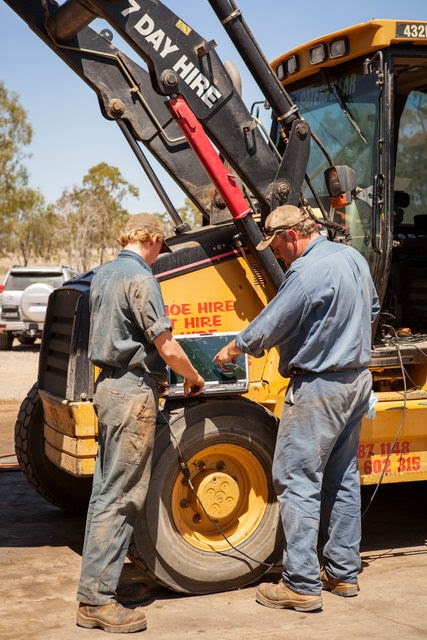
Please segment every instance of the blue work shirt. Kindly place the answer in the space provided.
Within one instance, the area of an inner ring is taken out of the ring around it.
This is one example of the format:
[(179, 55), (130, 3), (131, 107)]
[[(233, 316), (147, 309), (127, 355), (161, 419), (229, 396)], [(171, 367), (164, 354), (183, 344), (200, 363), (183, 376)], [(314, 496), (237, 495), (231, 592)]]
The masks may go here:
[(299, 258), (291, 264), (276, 295), (263, 310), (236, 338), (236, 345), (240, 350), (256, 357), (261, 357), (266, 349), (277, 345), (280, 354), (279, 371), (285, 378), (294, 367), (312, 372), (364, 367), (369, 363), (371, 352), (371, 325), (380, 308), (377, 294), (374, 287), (367, 262), (360, 253), (347, 245), (334, 243), (319, 235), (308, 246)]
[(90, 294), (90, 312), (89, 359), (96, 365), (102, 367), (109, 366), (149, 374), (156, 380), (165, 381), (165, 364), (153, 343), (154, 339), (166, 330), (172, 330), (171, 320), (166, 316), (161, 289), (148, 264), (137, 254), (130, 250), (123, 249), (114, 260), (101, 266), (92, 280)]

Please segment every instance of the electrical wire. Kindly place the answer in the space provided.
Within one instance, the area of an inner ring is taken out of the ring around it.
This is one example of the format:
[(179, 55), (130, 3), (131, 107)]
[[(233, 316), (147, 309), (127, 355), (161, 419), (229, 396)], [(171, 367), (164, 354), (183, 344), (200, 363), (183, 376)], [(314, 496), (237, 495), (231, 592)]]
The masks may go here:
[[(185, 481), (188, 485), (201, 509), (209, 521), (232, 549), (245, 558), (258, 565), (267, 567), (268, 569), (275, 568), (282, 568), (282, 566), (275, 563), (268, 563), (254, 558), (237, 547), (231, 542), (219, 524), (215, 520), (211, 518), (199, 497), (195, 489), (191, 479), (191, 474), (187, 463), (183, 455), (179, 442), (174, 433), (170, 422), (164, 413), (164, 411), (159, 411), (160, 414), (168, 426), (172, 437), (176, 445), (178, 462), (179, 469), (183, 476)], [(219, 555), (226, 555), (229, 557), (235, 557), (234, 555), (223, 553), (225, 552), (213, 549), (213, 551)]]
[(393, 327), (387, 327), (387, 328), (392, 329), (396, 337), (390, 339), (390, 341), (396, 348), (402, 373), (403, 383), (403, 404), (401, 420), (396, 432), (394, 439), (384, 462), (382, 470), (374, 491), (366, 507), (361, 515), (362, 519), (364, 517), (371, 506), (382, 483), (390, 457), (403, 429), (406, 417), (407, 405), (407, 374), (404, 366), (399, 343), (400, 339)]

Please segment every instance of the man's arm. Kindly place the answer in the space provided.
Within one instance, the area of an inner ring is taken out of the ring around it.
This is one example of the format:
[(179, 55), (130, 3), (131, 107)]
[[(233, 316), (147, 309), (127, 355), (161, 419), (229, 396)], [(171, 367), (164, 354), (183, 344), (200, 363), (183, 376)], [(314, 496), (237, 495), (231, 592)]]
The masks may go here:
[(194, 367), (181, 347), (173, 337), (170, 331), (164, 331), (158, 337), (154, 339), (154, 343), (160, 355), (165, 362), (171, 369), (184, 378), (184, 395), (186, 396), (199, 394), (203, 389), (205, 382)]
[(214, 357), (213, 361), (217, 362), (224, 370), (227, 362), (235, 362), (238, 355), (246, 353), (256, 358), (262, 357), (267, 349), (292, 339), (299, 331), (299, 326), (309, 307), (309, 301), (307, 297), (299, 275), (293, 272), (282, 285), (276, 295), (266, 306), (241, 332)]

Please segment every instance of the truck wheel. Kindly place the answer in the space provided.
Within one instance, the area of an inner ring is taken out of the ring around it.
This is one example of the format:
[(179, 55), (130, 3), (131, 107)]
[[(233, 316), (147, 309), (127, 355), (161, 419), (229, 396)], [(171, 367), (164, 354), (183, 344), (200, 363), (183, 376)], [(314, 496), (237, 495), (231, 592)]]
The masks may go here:
[(35, 343), (36, 339), (36, 337), (30, 336), (19, 336), (18, 339), (19, 343), (23, 345), (32, 345)]
[[(130, 549), (130, 558), (150, 575), (168, 587), (180, 592), (202, 594), (235, 589), (254, 582), (276, 562), (283, 549), (281, 529), (278, 525), (278, 507), (271, 479), (271, 469), (277, 426), (275, 417), (261, 406), (244, 399), (212, 399), (169, 412), (168, 418), (171, 428), (166, 424), (159, 425), (155, 444), (152, 475), (144, 513), (135, 527), (133, 542)], [(186, 478), (187, 467), (191, 480), (191, 485)]]
[(0, 351), (3, 350), (11, 350), (12, 348), (14, 337), (12, 333), (10, 332), (3, 332), (1, 333), (0, 334)]
[(83, 511), (87, 506), (91, 489), (91, 478), (77, 478), (59, 469), (46, 457), (44, 449), (44, 430), (42, 405), (38, 392), (38, 387), (36, 383), (30, 390), (21, 405), (15, 426), (15, 449), (19, 465), (34, 489), (44, 498), (56, 506), (72, 511)]

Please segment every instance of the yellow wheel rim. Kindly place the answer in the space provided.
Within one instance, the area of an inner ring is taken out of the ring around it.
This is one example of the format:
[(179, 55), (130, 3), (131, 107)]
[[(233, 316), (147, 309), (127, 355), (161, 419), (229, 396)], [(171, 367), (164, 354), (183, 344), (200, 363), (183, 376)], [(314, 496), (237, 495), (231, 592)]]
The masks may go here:
[(230, 548), (230, 543), (237, 546), (250, 537), (258, 526), (265, 512), (268, 500), (268, 483), (266, 475), (258, 459), (244, 447), (233, 444), (220, 444), (207, 447), (190, 458), (187, 462), (194, 491), (182, 474), (178, 475), (172, 490), (171, 510), (175, 526), (183, 538), (194, 547), (208, 551), (220, 551)]

